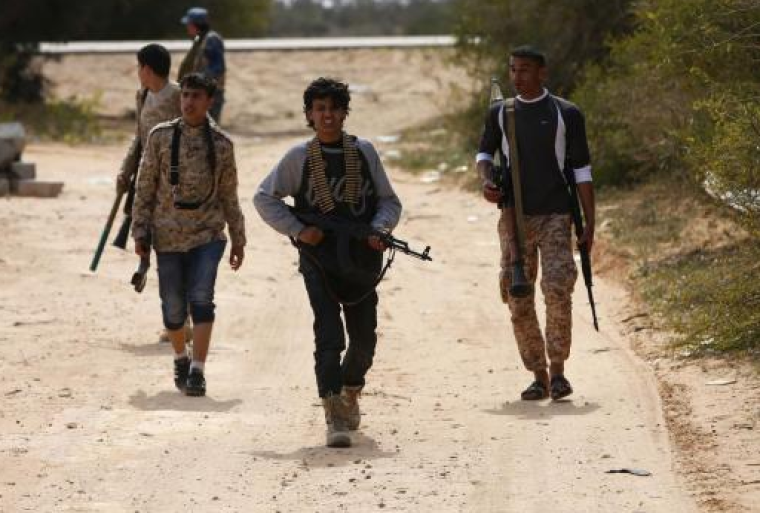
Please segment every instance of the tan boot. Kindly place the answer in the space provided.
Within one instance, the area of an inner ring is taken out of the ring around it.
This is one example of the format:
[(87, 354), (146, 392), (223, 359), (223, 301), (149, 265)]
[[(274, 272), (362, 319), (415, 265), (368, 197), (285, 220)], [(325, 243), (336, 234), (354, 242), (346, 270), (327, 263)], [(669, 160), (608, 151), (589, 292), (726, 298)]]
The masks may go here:
[(362, 388), (361, 386), (343, 386), (342, 391), (342, 395), (347, 406), (347, 426), (349, 430), (356, 430), (359, 428), (361, 420), (361, 414), (359, 404), (359, 398), (361, 394)]
[(326, 446), (336, 448), (343, 448), (351, 446), (351, 440), (349, 434), (346, 420), (347, 414), (347, 407), (345, 401), (340, 395), (330, 394), (322, 399), (324, 409), (327, 428), (326, 435)]

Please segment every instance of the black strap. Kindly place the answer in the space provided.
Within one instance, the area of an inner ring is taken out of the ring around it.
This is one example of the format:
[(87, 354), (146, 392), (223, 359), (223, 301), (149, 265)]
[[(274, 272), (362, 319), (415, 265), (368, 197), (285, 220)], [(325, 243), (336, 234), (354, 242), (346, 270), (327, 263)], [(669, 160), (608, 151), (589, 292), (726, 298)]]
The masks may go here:
[[(196, 210), (211, 199), (215, 192), (217, 187), (217, 183), (215, 175), (216, 165), (216, 156), (210, 124), (207, 117), (204, 126), (204, 133), (207, 145), (207, 154), (208, 162), (212, 175), (212, 186), (206, 197), (201, 202), (185, 202), (177, 200), (175, 194), (174, 207), (178, 209), (189, 210)], [(174, 123), (172, 138), (169, 177), (169, 183), (175, 191), (179, 186), (179, 155), (181, 132), (181, 118)]]

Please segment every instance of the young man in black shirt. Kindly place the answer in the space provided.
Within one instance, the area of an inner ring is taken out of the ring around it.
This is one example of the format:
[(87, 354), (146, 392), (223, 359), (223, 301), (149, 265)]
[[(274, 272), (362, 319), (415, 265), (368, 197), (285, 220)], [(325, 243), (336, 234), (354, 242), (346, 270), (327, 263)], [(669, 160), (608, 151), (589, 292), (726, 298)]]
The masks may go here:
[[(535, 374), (534, 382), (520, 395), (523, 400), (558, 399), (571, 394), (573, 389), (564, 374), (564, 363), (570, 353), (572, 318), (572, 295), (577, 273), (572, 251), (570, 201), (565, 170), (574, 174), (586, 224), (584, 232), (577, 244), (586, 244), (590, 252), (594, 237), (595, 209), (590, 162), (583, 115), (577, 106), (561, 98), (551, 95), (544, 86), (547, 75), (546, 59), (543, 54), (530, 47), (520, 47), (511, 52), (509, 63), (510, 78), (518, 94), (515, 103), (515, 130), (523, 210), (526, 234), (524, 264), (528, 281), (535, 283), (540, 259), (542, 274), (541, 287), (546, 303), (546, 328), (543, 336), (536, 315), (534, 293), (524, 298), (514, 297), (508, 293), (512, 277), (511, 270), (517, 254), (517, 246), (513, 196), (506, 198), (498, 226), (498, 231), (502, 250), (500, 282), (502, 297), (509, 306), (514, 331), (521, 357), (526, 368)], [(493, 157), (498, 150), (506, 163), (510, 159), (508, 125), (504, 103), (500, 102), (492, 107), (486, 120), (477, 158), (478, 171), (483, 179), (483, 195), (488, 202), (499, 202), (503, 196), (492, 180)]]

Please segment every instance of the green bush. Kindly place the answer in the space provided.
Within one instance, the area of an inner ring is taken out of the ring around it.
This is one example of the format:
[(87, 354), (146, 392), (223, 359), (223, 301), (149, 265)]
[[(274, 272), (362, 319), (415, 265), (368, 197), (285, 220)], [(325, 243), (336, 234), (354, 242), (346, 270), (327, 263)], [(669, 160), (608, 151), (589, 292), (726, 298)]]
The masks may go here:
[(81, 100), (71, 98), (67, 100), (50, 100), (42, 104), (26, 104), (0, 105), (0, 121), (21, 121), (32, 135), (38, 138), (56, 140), (71, 143), (88, 142), (100, 137), (102, 133), (95, 113), (100, 99), (96, 98)]
[(756, 357), (760, 355), (760, 281), (747, 278), (760, 274), (760, 245), (754, 242), (745, 242), (723, 249), (708, 251), (701, 250), (655, 267), (643, 281), (644, 297), (662, 314), (667, 326), (678, 333), (677, 345), (686, 348), (689, 353), (698, 354), (719, 351), (745, 351)]
[(727, 98), (703, 103), (703, 107), (712, 122), (711, 131), (702, 138), (701, 144), (695, 144), (689, 158), (696, 175), (705, 183), (709, 191), (716, 195), (740, 211), (747, 227), (756, 235), (760, 235), (760, 108), (754, 99)]
[(658, 173), (683, 173), (700, 184), (709, 172), (718, 192), (735, 199), (741, 197), (742, 207), (749, 208), (747, 191), (757, 189), (757, 157), (750, 142), (752, 129), (757, 119), (756, 99), (760, 96), (760, 76), (755, 62), (760, 35), (755, 29), (760, 23), (760, 4), (752, 0), (662, 0), (657, 2), (639, 2), (634, 10), (636, 29), (633, 34), (613, 43), (609, 60), (600, 65), (588, 67), (576, 95), (578, 102), (585, 107), (597, 178), (602, 185), (636, 182)]

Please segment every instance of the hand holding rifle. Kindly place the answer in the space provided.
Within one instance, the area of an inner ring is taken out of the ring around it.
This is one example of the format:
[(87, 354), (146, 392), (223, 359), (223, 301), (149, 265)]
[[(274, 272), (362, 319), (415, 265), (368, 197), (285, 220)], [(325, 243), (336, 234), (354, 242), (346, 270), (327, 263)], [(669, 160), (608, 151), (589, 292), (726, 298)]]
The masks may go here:
[(322, 230), (315, 226), (306, 226), (298, 235), (298, 240), (303, 243), (311, 246), (315, 246), (322, 242), (324, 238), (324, 234)]

